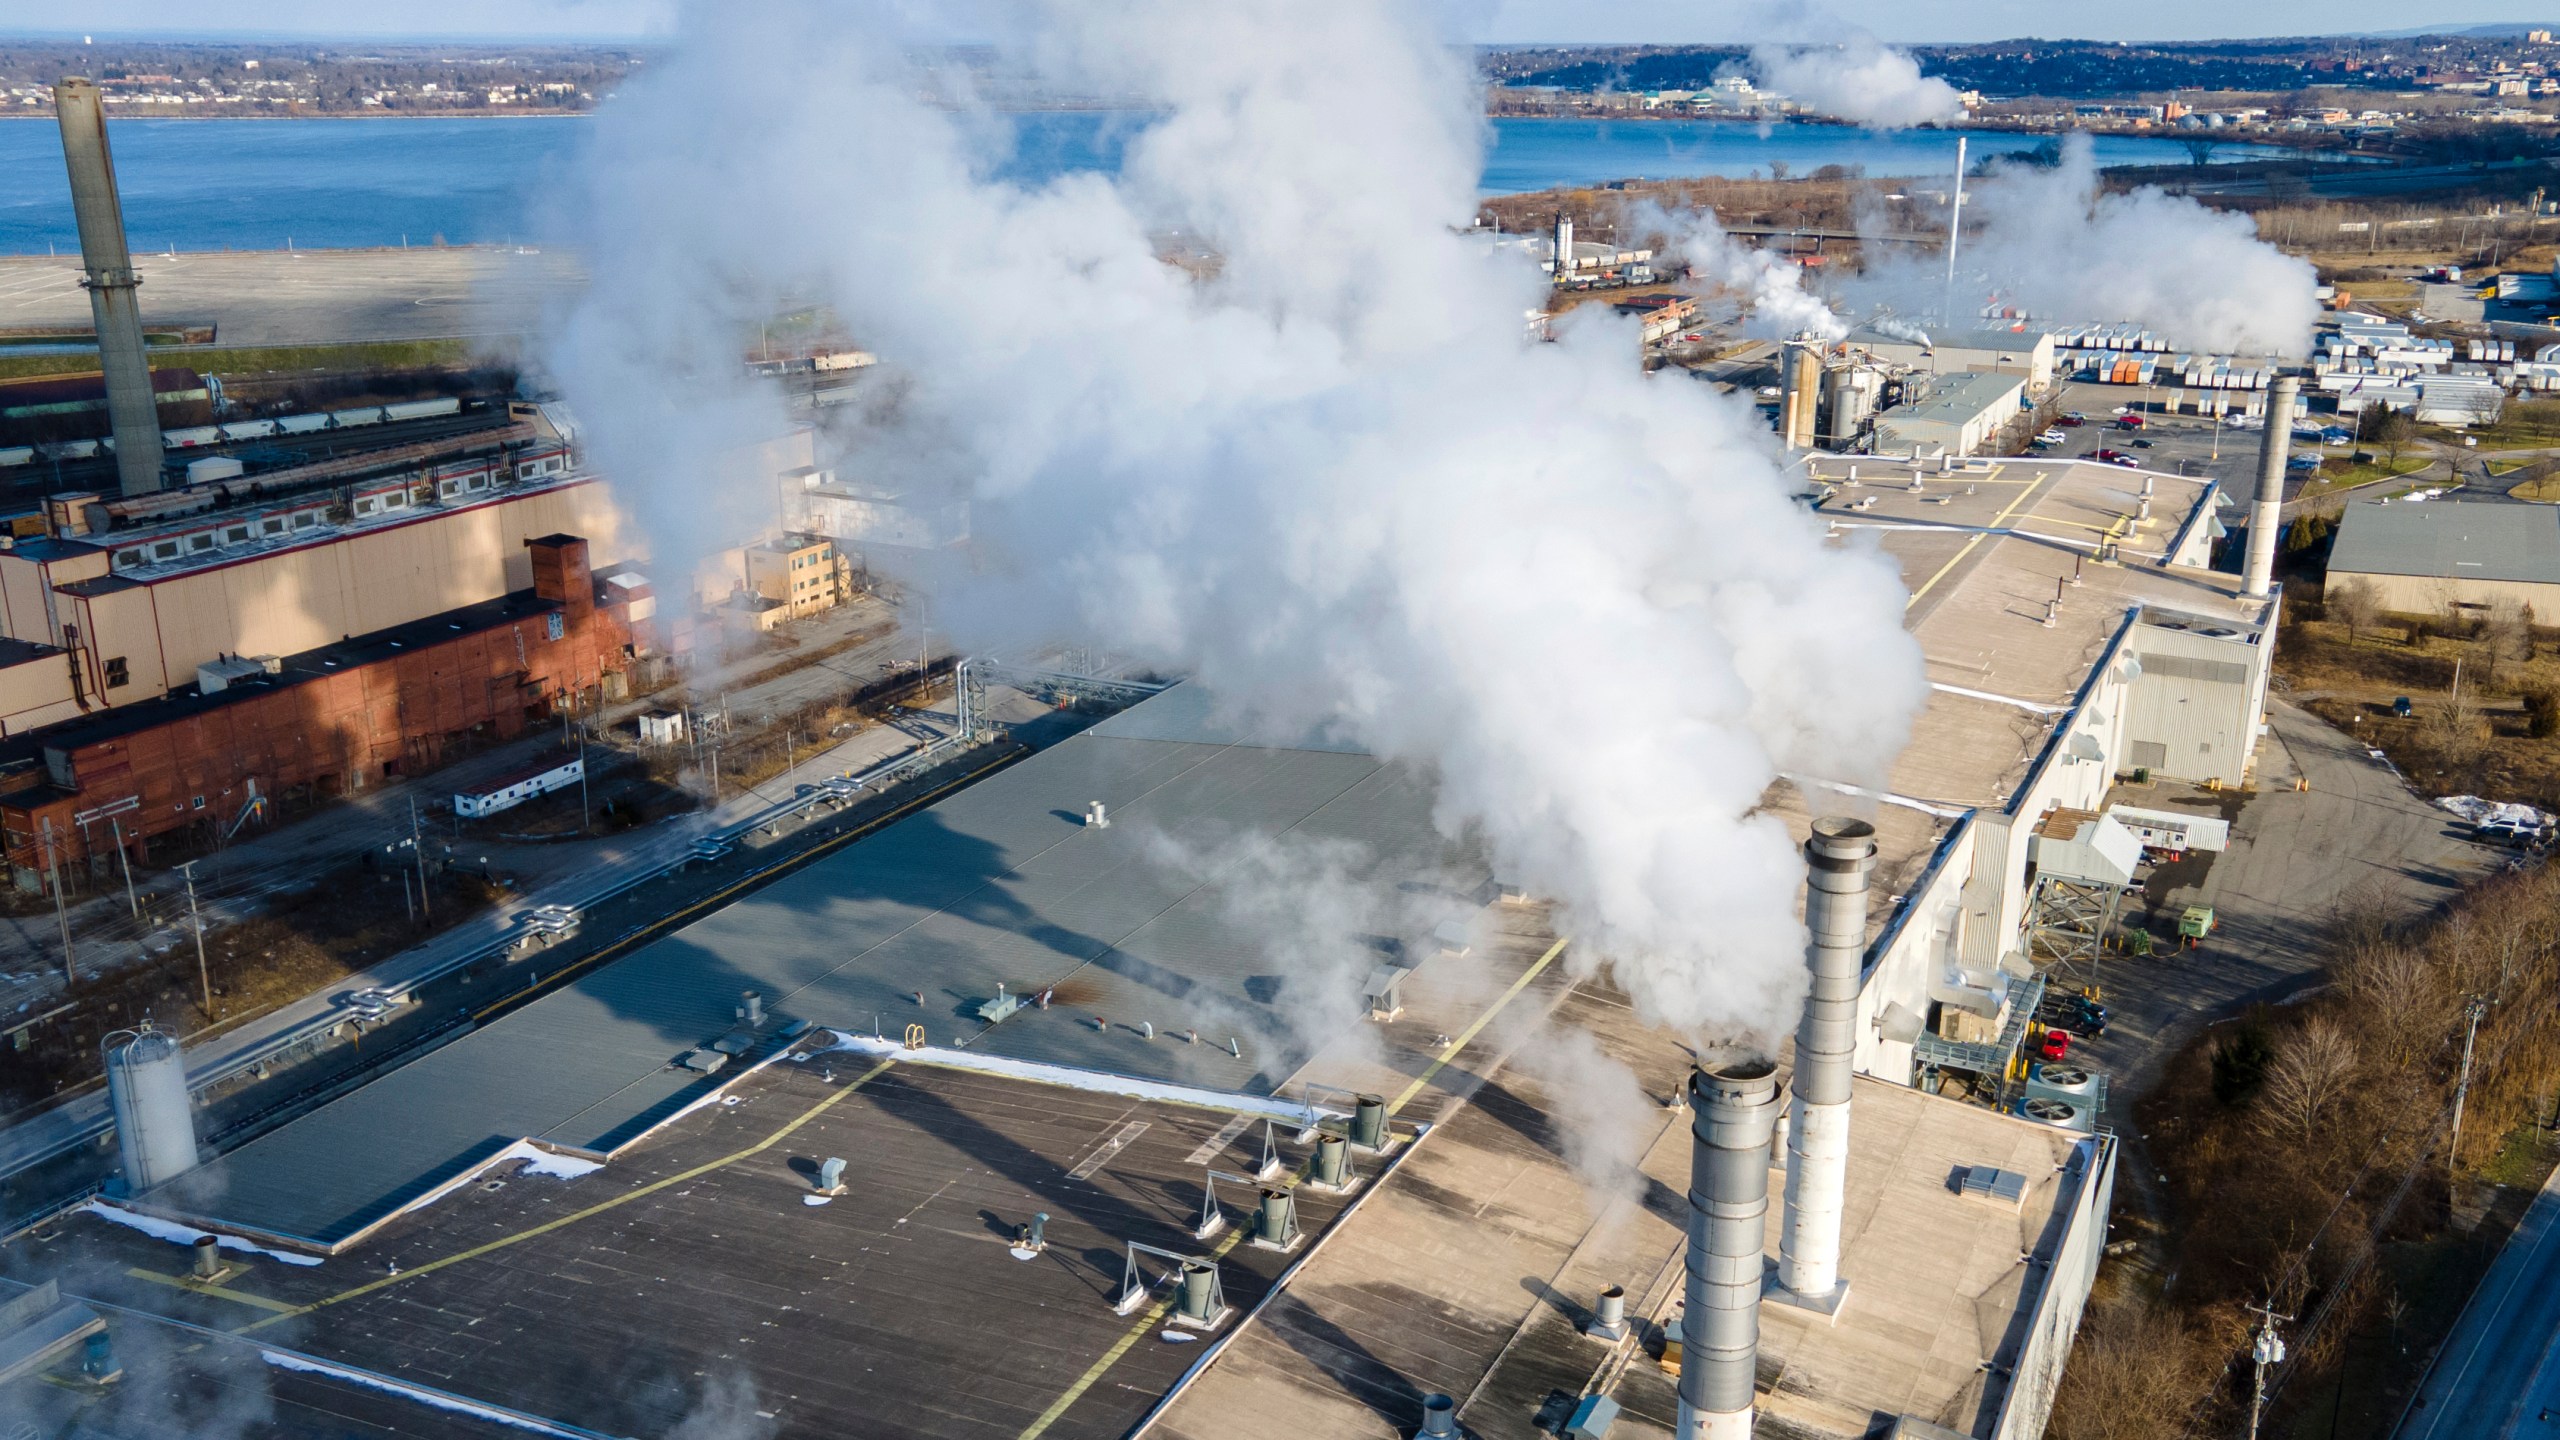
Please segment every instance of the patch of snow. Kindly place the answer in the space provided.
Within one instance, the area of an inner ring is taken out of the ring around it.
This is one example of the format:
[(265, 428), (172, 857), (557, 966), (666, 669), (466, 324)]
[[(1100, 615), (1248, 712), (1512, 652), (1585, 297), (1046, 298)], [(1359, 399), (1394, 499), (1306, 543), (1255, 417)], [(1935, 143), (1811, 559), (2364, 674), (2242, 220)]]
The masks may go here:
[(568, 1440), (586, 1440), (586, 1433), (549, 1423), (532, 1416), (481, 1403), (370, 1372), (335, 1365), (293, 1353), (261, 1349), (262, 1357), (270, 1366), (287, 1371), (320, 1375), (405, 1398), (432, 1408)]
[(323, 1258), (266, 1248), (233, 1236), (198, 1229), (92, 1200), (82, 1208), (85, 1212), (169, 1242), (189, 1246), (204, 1235), (215, 1234), (220, 1248), (268, 1257), (285, 1263), (307, 1267), (320, 1265)]
[(601, 1170), (604, 1166), (602, 1162), (566, 1155), (534, 1146), (530, 1142), (520, 1141), (499, 1155), (499, 1160), (522, 1159), (527, 1162), (520, 1174), (573, 1179)]
[(1030, 1261), (1036, 1259), (1041, 1252), (1024, 1246), (1008, 1246), (1011, 1256), (1019, 1261)]
[(804, 1206), (815, 1207), (829, 1205), (833, 1197), (811, 1194), (802, 1196)]
[(1159, 1333), (1161, 1340), (1172, 1343), (1196, 1343), (1200, 1337), (1194, 1334), (1169, 1328)]
[(2439, 798), (2434, 803), (2458, 817), (2476, 824), (2507, 824), (2530, 828), (2549, 828), (2555, 819), (2550, 813), (2525, 804), (2492, 802), (2476, 796), (2460, 795)]
[(1089, 1070), (940, 1047), (909, 1048), (886, 1040), (830, 1031), (834, 1043), (828, 1049), (958, 1069), (1075, 1089), (1254, 1115), (1268, 1115), (1306, 1124), (1320, 1114), (1339, 1113), (1281, 1098), (1139, 1079)]

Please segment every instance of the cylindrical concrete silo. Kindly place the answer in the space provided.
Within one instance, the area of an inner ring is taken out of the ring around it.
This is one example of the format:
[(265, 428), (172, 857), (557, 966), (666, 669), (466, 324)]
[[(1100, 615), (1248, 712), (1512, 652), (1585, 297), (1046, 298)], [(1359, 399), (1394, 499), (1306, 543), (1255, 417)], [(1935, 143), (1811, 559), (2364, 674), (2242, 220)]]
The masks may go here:
[(118, 1032), (106, 1038), (106, 1066), (122, 1170), (129, 1193), (142, 1193), (197, 1166), (199, 1155), (181, 1045), (168, 1033), (146, 1029), (136, 1032)]

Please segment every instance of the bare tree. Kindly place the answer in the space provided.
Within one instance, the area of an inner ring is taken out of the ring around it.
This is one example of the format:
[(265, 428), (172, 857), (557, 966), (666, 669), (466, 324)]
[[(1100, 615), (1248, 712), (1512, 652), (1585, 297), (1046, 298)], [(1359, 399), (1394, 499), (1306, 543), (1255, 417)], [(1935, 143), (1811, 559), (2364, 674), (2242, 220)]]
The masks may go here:
[(2382, 609), (2378, 592), (2370, 581), (2358, 578), (2331, 585), (2324, 593), (2324, 608), (2331, 617), (2347, 626), (2351, 645), (2358, 640), (2362, 631), (2375, 625), (2381, 617)]
[(2386, 942), (2361, 944), (2343, 955), (2337, 966), (2338, 983), (2358, 1004), (2375, 1037), (2390, 1051), (2389, 1060), (2404, 1065), (2431, 1051), (2450, 1027), (2460, 998), (2442, 971), (2425, 952), (2408, 945)]
[(2049, 1433), (2057, 1440), (2141, 1440), (2176, 1433), (2183, 1427), (2199, 1384), (2206, 1378), (2197, 1335), (2183, 1319), (2162, 1307), (2137, 1299), (2124, 1299), (2093, 1309), (2085, 1320), (2056, 1399)]
[(2498, 604), (2482, 619), (2470, 649), (2478, 680), (2485, 684), (2494, 683), (2503, 663), (2530, 659), (2532, 637), (2520, 606), (2510, 601)]
[(2344, 1026), (2323, 1015), (2308, 1020), (2280, 1050), (2269, 1070), (2258, 1100), (2258, 1123), (2271, 1138), (2308, 1150), (2324, 1121), (2350, 1090), (2362, 1060), (2354, 1040)]

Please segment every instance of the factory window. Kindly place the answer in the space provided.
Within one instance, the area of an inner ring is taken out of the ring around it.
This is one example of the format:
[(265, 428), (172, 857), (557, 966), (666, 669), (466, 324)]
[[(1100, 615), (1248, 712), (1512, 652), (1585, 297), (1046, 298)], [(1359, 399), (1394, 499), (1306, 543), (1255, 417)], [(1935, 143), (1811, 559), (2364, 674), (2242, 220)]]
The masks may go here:
[(104, 684), (107, 689), (121, 688), (130, 683), (127, 657), (115, 657), (106, 660), (104, 670)]
[(244, 543), (251, 538), (251, 529), (246, 525), (236, 525), (227, 528), (223, 533), (222, 540), (224, 544)]
[(119, 568), (128, 568), (142, 565), (146, 559), (145, 553), (140, 547), (116, 552), (115, 563)]
[(364, 497), (356, 500), (351, 508), (356, 516), (369, 516), (378, 512), (382, 506), (378, 497)]
[(180, 544), (175, 540), (166, 540), (153, 544), (151, 553), (155, 559), (166, 560), (176, 558), (180, 553)]
[(205, 797), (198, 795), (191, 798), (190, 808), (196, 810), (202, 810), (206, 805)]
[(214, 548), (216, 542), (212, 532), (200, 532), (186, 537), (187, 548), (192, 552), (202, 552)]
[(318, 511), (297, 512), (292, 518), (293, 528), (299, 530), (313, 527), (321, 521), (322, 513)]
[(546, 638), (553, 641), (561, 640), (565, 633), (564, 617), (558, 613), (553, 613), (546, 616)]
[(283, 533), (288, 527), (288, 518), (284, 516), (267, 516), (261, 522), (261, 533), (271, 535)]

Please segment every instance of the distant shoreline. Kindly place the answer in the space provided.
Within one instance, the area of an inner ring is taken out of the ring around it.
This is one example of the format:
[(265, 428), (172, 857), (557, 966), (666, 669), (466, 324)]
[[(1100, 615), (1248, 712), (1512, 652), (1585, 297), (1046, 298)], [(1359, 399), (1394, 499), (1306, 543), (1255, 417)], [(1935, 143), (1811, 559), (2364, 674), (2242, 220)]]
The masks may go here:
[[(153, 114), (109, 113), (108, 120), (159, 120), (201, 122), (268, 121), (284, 122), (313, 121), (423, 121), (593, 119), (597, 111), (526, 110), (509, 113), (481, 112), (448, 115), (382, 114), (359, 112), (330, 112), (314, 114)], [(0, 121), (57, 121), (53, 112), (20, 112), (0, 113)]]

